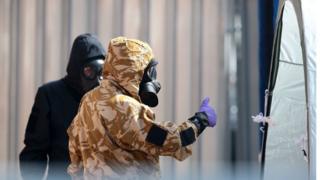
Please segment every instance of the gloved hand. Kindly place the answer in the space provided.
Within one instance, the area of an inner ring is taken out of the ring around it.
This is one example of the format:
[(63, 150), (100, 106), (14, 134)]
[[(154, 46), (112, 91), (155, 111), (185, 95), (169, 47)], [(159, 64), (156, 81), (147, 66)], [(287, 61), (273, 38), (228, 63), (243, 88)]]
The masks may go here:
[(209, 100), (210, 100), (207, 96), (202, 102), (199, 109), (199, 112), (205, 112), (208, 118), (208, 122), (210, 127), (214, 127), (216, 124), (217, 115), (216, 114), (214, 109), (209, 105)]

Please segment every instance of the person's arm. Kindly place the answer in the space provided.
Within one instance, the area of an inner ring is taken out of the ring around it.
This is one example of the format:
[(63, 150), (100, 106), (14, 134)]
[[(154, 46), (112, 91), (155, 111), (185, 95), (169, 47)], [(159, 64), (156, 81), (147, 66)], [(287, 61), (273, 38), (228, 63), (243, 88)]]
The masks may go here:
[[(79, 115), (79, 111), (78, 113), (73, 120), (67, 131), (69, 138), (68, 149), (69, 147), (70, 164), (67, 169), (67, 171), (72, 178), (73, 179), (82, 179), (83, 175), (83, 162), (80, 149), (79, 148), (80, 144), (79, 140), (79, 136), (80, 134), (84, 134), (86, 133), (80, 124), (76, 124), (79, 123), (78, 118), (83, 118)], [(81, 103), (79, 106), (79, 109), (81, 109)]]
[(19, 157), (20, 163), (20, 170), (21, 174), (24, 179), (42, 179), (45, 172), (47, 166), (47, 162), (48, 158), (47, 155), (50, 142), (49, 133), (49, 119), (50, 111), (49, 107), (48, 98), (45, 89), (42, 87), (38, 89), (38, 91), (35, 100), (28, 122), (26, 129), (24, 142), (25, 146), (21, 152)]
[[(208, 117), (205, 112), (198, 113), (188, 120), (178, 125), (172, 122), (155, 122), (155, 117), (151, 109), (129, 98), (118, 97), (114, 99), (114, 108), (118, 114), (115, 115), (116, 121), (108, 121), (107, 117), (104, 118), (107, 129), (115, 142), (124, 149), (133, 150), (139, 150), (149, 154), (156, 155), (171, 156), (181, 161), (183, 160), (192, 154), (191, 144), (195, 142), (197, 138), (207, 125), (208, 127)], [(110, 110), (114, 113), (113, 109), (107, 108)], [(108, 114), (106, 111), (104, 114)]]

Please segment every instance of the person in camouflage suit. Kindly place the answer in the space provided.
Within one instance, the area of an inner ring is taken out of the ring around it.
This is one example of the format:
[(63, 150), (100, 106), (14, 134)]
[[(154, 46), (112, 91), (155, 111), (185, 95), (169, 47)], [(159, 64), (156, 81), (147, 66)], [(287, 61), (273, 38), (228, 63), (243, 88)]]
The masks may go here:
[(192, 117), (178, 126), (172, 122), (156, 122), (154, 113), (149, 106), (155, 106), (158, 102), (152, 104), (146, 105), (149, 100), (142, 96), (143, 82), (146, 83), (145, 76), (152, 76), (148, 83), (154, 83), (158, 86), (156, 93), (160, 90), (160, 86), (156, 79), (155, 62), (152, 51), (148, 44), (138, 40), (121, 37), (111, 39), (108, 49), (108, 54), (103, 71), (103, 79), (100, 85), (88, 93), (82, 98), (78, 113), (68, 129), (69, 141), (69, 148), (71, 163), (68, 168), (68, 172), (74, 179), (119, 179), (160, 178), (159, 156), (171, 156), (178, 160), (182, 161), (192, 154), (191, 144), (195, 142), (197, 138), (200, 134), (207, 126), (214, 127), (216, 123), (216, 115), (213, 108), (208, 105), (209, 98), (203, 101), (199, 111)]

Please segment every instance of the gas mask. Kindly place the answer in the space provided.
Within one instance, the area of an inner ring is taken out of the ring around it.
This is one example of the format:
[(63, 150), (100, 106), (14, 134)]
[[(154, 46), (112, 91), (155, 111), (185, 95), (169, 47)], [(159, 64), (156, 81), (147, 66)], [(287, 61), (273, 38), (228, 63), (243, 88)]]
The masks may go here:
[(146, 68), (145, 68), (141, 83), (140, 82), (139, 89), (139, 95), (142, 102), (147, 105), (151, 107), (154, 107), (158, 105), (158, 100), (157, 93), (160, 91), (161, 87), (160, 83), (157, 80), (156, 82), (157, 75), (156, 66), (158, 63), (158, 62), (152, 59)]
[(81, 81), (84, 93), (85, 92), (87, 92), (99, 85), (100, 80), (102, 80), (102, 72), (104, 61), (105, 60), (99, 59), (88, 62), (89, 63), (84, 64), (84, 65), (82, 69), (81, 77)]

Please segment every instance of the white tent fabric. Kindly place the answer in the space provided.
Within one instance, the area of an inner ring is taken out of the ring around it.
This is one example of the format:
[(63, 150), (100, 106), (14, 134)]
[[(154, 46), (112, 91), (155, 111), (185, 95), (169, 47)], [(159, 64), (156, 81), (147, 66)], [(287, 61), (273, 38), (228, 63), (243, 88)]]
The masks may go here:
[(310, 179), (316, 179), (316, 143), (317, 131), (316, 127), (317, 123), (317, 117), (320, 116), (316, 114), (316, 109), (320, 104), (316, 104), (316, 97), (320, 95), (316, 92), (316, 77), (317, 69), (319, 70), (319, 64), (317, 68), (317, 61), (320, 62), (320, 25), (319, 21), (320, 1), (318, 0), (303, 0), (301, 3), (302, 14), (304, 35), (305, 55), (305, 72), (307, 84), (307, 89), (306, 87), (307, 95), (308, 121), (309, 153), (309, 171)]
[(277, 175), (285, 174), (290, 170), (295, 169), (296, 177), (300, 175), (299, 178), (306, 179), (307, 175), (307, 162), (304, 161), (303, 149), (301, 148), (300, 141), (307, 133), (307, 121), (306, 100), (304, 72), (302, 53), (301, 40), (299, 32), (299, 28), (297, 18), (293, 4), (289, 1), (287, 1), (284, 6), (283, 15), (282, 19), (283, 23), (281, 36), (280, 54), (278, 74), (276, 80), (276, 84), (273, 93), (270, 115), (273, 121), (274, 125), (269, 126), (268, 136), (266, 150), (266, 160), (265, 171), (266, 177), (273, 175), (275, 175), (275, 171), (281, 171), (276, 173)]
[(273, 94), (270, 115), (275, 125), (269, 126), (266, 150), (265, 175), (266, 179), (285, 177), (289, 174), (296, 179), (311, 179), (315, 178), (316, 169), (315, 161), (316, 149), (316, 111), (315, 113), (316, 105), (315, 101), (316, 93), (316, 61), (319, 61), (319, 53), (316, 47), (319, 47), (319, 32), (316, 26), (315, 14), (319, 9), (319, 4), (312, 0), (282, 0), (279, 4), (279, 12), (283, 9), (281, 40), (280, 46), (279, 67)]

